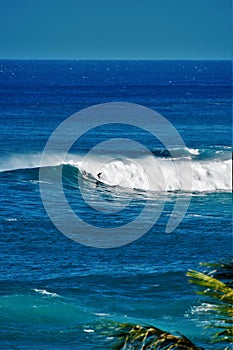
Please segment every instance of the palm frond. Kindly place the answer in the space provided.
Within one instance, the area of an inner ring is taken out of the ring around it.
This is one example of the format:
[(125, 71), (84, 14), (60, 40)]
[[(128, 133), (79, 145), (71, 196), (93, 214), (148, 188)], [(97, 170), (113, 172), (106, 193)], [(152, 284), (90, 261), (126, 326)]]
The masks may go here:
[[(205, 266), (214, 267), (219, 268), (212, 271), (210, 271), (208, 275), (197, 271), (191, 270), (187, 273), (190, 282), (196, 284), (200, 290), (197, 293), (211, 300), (211, 304), (208, 304), (208, 308), (207, 312), (212, 314), (211, 323), (206, 327), (210, 327), (219, 330), (213, 334), (213, 342), (224, 342), (228, 343), (233, 341), (233, 318), (233, 289), (229, 286), (231, 286), (230, 275), (230, 271), (233, 265), (232, 263), (226, 264), (221, 263), (221, 267), (219, 264), (205, 264)], [(218, 279), (212, 276), (221, 276), (224, 280), (228, 280), (227, 284), (222, 282)], [(225, 275), (224, 271), (228, 271)]]
[(224, 283), (230, 287), (232, 287), (233, 285), (233, 259), (225, 261), (221, 261), (217, 263), (200, 263), (201, 266), (203, 266), (207, 267), (208, 271), (208, 275), (219, 280)]
[(115, 329), (112, 333), (110, 338), (112, 341), (112, 348), (115, 350), (150, 350), (154, 349), (165, 350), (203, 350), (197, 347), (188, 339), (182, 335), (177, 336), (164, 331), (160, 329), (153, 326), (144, 326), (126, 323), (119, 323)]
[(187, 274), (188, 277), (190, 277), (189, 281), (204, 288), (204, 290), (198, 292), (198, 294), (206, 295), (218, 300), (229, 304), (232, 305), (233, 295), (233, 289), (229, 287), (224, 283), (219, 280), (200, 272), (192, 270), (190, 270)]

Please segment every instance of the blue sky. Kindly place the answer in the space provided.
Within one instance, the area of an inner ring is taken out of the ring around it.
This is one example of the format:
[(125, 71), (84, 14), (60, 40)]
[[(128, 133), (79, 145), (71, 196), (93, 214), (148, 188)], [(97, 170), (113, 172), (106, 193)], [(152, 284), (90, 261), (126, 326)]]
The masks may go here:
[(27, 58), (84, 59), (232, 59), (232, 22), (231, 0), (0, 0), (0, 58)]

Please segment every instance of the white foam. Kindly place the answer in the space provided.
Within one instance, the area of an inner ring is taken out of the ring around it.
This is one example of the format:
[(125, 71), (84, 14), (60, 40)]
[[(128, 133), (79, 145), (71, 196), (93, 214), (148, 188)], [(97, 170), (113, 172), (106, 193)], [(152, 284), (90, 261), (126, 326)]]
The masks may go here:
[[(14, 154), (5, 158), (1, 159), (1, 163), (0, 170), (1, 172), (5, 171), (9, 171), (21, 169), (30, 169), (37, 168), (41, 166), (41, 160), (42, 154), (40, 153), (35, 153), (31, 154), (27, 153), (29, 154)], [(72, 154), (68, 154), (67, 156), (62, 153), (56, 154), (58, 153), (54, 154), (47, 155), (46, 159), (44, 159), (43, 164), (45, 166), (56, 166), (64, 163), (66, 164), (70, 164), (77, 163), (80, 158), (80, 157), (77, 156)], [(65, 163), (64, 161), (65, 158)]]
[(40, 294), (49, 296), (54, 297), (61, 297), (56, 293), (49, 292), (44, 289), (33, 289), (34, 291)]
[[(52, 166), (60, 165), (64, 163), (77, 167), (81, 171), (91, 175), (98, 180), (97, 174), (101, 172), (100, 180), (107, 185), (112, 186), (119, 186), (128, 189), (136, 189), (144, 191), (155, 191), (160, 192), (173, 191), (196, 192), (201, 192), (232, 191), (232, 164), (231, 159), (225, 160), (220, 159), (196, 160), (192, 160), (191, 164), (192, 168), (192, 175), (191, 179), (188, 169), (189, 160), (184, 158), (176, 159), (176, 163), (170, 158), (161, 158), (150, 155), (137, 158), (127, 159), (120, 159), (113, 155), (109, 162), (109, 156), (101, 155), (93, 157), (89, 157), (85, 163), (82, 162), (82, 157), (74, 154), (70, 154), (66, 157), (62, 154), (51, 154), (46, 159), (43, 165)], [(0, 171), (34, 168), (39, 167), (41, 162), (41, 154), (14, 155), (6, 159), (2, 162)], [(200, 151), (197, 149), (189, 149), (189, 152), (197, 155)]]
[(198, 149), (196, 149), (188, 148), (188, 152), (193, 155), (199, 155), (200, 154), (200, 150)]
[(82, 169), (93, 175), (98, 180), (97, 174), (101, 172), (100, 181), (111, 186), (119, 186), (131, 189), (137, 189), (145, 191), (173, 191), (196, 192), (203, 192), (232, 191), (232, 164), (230, 159), (224, 161), (220, 160), (194, 161), (191, 162), (192, 172), (192, 177), (190, 178), (188, 170), (188, 163), (186, 159), (176, 161), (177, 169), (172, 159), (163, 159), (149, 156), (137, 159), (127, 160), (114, 159), (110, 162), (105, 163), (102, 158), (102, 164), (98, 164), (96, 160), (91, 161), (87, 164), (85, 164), (86, 168)]
[(205, 313), (209, 311), (212, 311), (214, 309), (214, 305), (212, 304), (206, 303), (202, 303), (202, 304), (197, 306), (193, 306), (191, 309), (191, 313), (192, 315), (195, 314)]
[(102, 317), (107, 317), (112, 316), (110, 314), (106, 313), (94, 313), (94, 315)]
[[(34, 154), (14, 154), (7, 158), (1, 160), (1, 167), (0, 171), (8, 171), (22, 169), (29, 169), (36, 168), (40, 166), (41, 157), (41, 153), (36, 153)], [(54, 155), (52, 155), (48, 160), (47, 165), (58, 165), (59, 163), (59, 159)]]

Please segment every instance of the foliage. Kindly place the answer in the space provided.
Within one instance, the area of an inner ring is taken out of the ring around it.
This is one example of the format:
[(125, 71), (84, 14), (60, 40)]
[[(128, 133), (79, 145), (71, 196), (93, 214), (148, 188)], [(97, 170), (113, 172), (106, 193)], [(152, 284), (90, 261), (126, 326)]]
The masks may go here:
[[(220, 342), (233, 343), (233, 289), (231, 288), (232, 284), (233, 268), (233, 261), (229, 262), (221, 262), (218, 264), (202, 264), (202, 266), (213, 267), (215, 268), (207, 274), (191, 270), (187, 274), (190, 278), (189, 282), (196, 284), (199, 289), (197, 293), (207, 298), (208, 302), (208, 312), (212, 314), (212, 318), (208, 327), (216, 329), (213, 335), (213, 342)], [(220, 281), (221, 278), (224, 282)], [(216, 277), (220, 278), (218, 279), (214, 277)]]
[[(208, 272), (207, 274), (212, 277), (217, 279), (223, 282), (228, 286), (232, 288), (233, 286), (233, 259), (226, 261), (221, 261), (217, 263), (200, 263), (201, 266), (207, 267), (209, 271)], [(210, 269), (211, 267), (211, 271)]]
[(169, 333), (153, 326), (144, 326), (127, 323), (118, 323), (117, 326), (114, 323), (112, 326), (113, 331), (110, 337), (112, 344), (112, 348), (115, 350), (157, 350), (155, 349), (164, 350), (202, 350), (202, 348), (197, 347), (188, 339), (184, 336), (180, 334), (177, 336)]
[[(226, 262), (222, 262), (215, 264), (204, 263), (200, 264), (211, 270), (206, 273), (190, 270), (187, 274), (190, 282), (195, 284), (198, 288), (198, 294), (208, 299), (208, 307), (203, 309), (207, 312), (212, 314), (210, 326), (216, 330), (213, 336), (213, 342), (219, 342), (229, 344), (233, 341), (233, 290), (232, 288), (233, 284), (232, 280), (233, 270), (233, 260)], [(112, 332), (108, 334), (108, 339), (111, 341), (113, 350), (201, 350), (202, 348), (197, 347), (188, 339), (183, 335), (174, 335), (153, 326), (145, 326), (126, 323), (116, 323), (112, 322), (111, 327)], [(225, 350), (229, 349), (228, 345)]]

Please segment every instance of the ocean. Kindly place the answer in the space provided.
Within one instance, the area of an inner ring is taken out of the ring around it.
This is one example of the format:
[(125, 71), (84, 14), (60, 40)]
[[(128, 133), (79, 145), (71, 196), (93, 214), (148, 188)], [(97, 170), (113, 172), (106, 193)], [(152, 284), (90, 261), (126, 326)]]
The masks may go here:
[[(210, 320), (208, 313), (203, 314), (204, 302), (189, 283), (186, 274), (189, 269), (200, 269), (199, 262), (215, 262), (232, 256), (232, 235), (231, 220), (232, 196), (231, 173), (232, 141), (231, 117), (232, 95), (231, 61), (119, 61), (39, 60), (0, 60), (0, 73), (1, 134), (0, 143), (0, 197), (1, 203), (0, 226), (1, 233), (0, 248), (0, 349), (64, 350), (69, 349), (110, 349), (109, 341), (98, 329), (107, 329), (109, 322), (127, 322), (155, 326), (170, 332), (179, 332), (206, 349), (218, 349), (217, 345), (210, 343), (210, 330), (204, 328)], [(76, 116), (75, 130), (64, 131), (61, 139), (57, 138), (52, 150), (44, 157), (45, 146), (54, 131), (72, 115)], [(158, 127), (153, 135), (149, 132), (151, 127), (145, 114), (150, 111), (160, 114), (167, 127)], [(123, 123), (120, 115), (126, 106), (133, 108), (127, 111), (128, 123)], [(93, 128), (87, 111), (98, 110)], [(172, 131), (167, 140), (169, 147), (157, 136)], [(184, 142), (183, 146), (172, 136), (176, 129)], [(111, 123), (104, 123), (104, 113), (110, 113)], [(168, 221), (180, 215), (169, 231)], [(70, 216), (71, 211), (81, 219), (76, 223)], [(87, 131), (75, 140), (75, 136), (82, 129)], [(64, 198), (70, 207), (64, 208)], [(108, 148), (108, 140), (115, 141)], [(191, 166), (192, 173), (184, 173)], [(64, 146), (69, 150), (64, 156)]]

